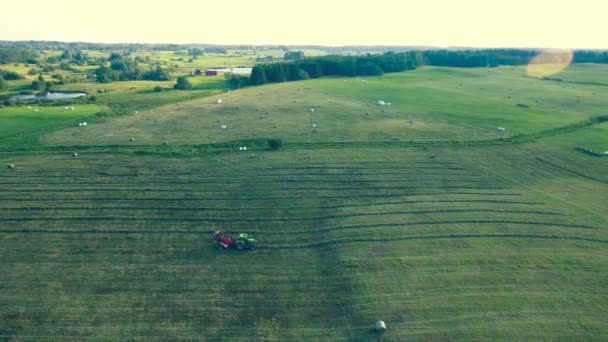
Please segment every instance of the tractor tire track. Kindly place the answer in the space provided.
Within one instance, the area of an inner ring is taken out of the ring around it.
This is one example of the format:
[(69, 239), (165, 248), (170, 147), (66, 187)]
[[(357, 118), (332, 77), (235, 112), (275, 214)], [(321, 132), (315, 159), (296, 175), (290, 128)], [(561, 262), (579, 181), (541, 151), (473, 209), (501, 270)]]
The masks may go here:
[(542, 159), (538, 157), (535, 158), (535, 159), (554, 168), (561, 170), (566, 172), (580, 177), (586, 179), (598, 182), (604, 184), (608, 184), (608, 181), (601, 180), (590, 176), (585, 175), (576, 171), (573, 171), (563, 167), (557, 165)]
[(283, 249), (312, 248), (325, 247), (334, 245), (354, 243), (385, 242), (397, 241), (418, 240), (458, 239), (496, 238), (507, 238), (540, 239), (563, 240), (582, 241), (608, 244), (608, 240), (579, 236), (557, 235), (529, 234), (519, 233), (480, 233), (476, 234), (448, 234), (426, 235), (402, 236), (396, 236), (381, 238), (348, 238), (328, 240), (303, 244), (267, 245), (258, 246), (259, 249)]

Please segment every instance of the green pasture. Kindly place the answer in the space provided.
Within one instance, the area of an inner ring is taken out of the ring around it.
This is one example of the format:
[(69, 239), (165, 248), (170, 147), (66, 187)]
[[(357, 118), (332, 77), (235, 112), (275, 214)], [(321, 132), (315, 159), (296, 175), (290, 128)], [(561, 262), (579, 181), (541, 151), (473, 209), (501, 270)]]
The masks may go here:
[(86, 105), (78, 105), (70, 106), (69, 108), (74, 107), (74, 110), (68, 109), (66, 110), (64, 106), (56, 106), (50, 107), (33, 105), (29, 106), (11, 107), (0, 108), (0, 139), (37, 131), (51, 127), (58, 128), (61, 123), (64, 127), (73, 125), (80, 118), (85, 118), (95, 114), (101, 111), (101, 106), (88, 104)]

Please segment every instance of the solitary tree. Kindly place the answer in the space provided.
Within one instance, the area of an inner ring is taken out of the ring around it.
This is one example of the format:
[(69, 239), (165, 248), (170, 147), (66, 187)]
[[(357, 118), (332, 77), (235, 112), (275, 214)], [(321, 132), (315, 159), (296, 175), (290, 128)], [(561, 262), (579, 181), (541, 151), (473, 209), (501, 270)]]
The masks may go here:
[(185, 76), (181, 76), (177, 78), (177, 82), (174, 86), (174, 89), (179, 90), (190, 90), (192, 89), (192, 85), (191, 84)]

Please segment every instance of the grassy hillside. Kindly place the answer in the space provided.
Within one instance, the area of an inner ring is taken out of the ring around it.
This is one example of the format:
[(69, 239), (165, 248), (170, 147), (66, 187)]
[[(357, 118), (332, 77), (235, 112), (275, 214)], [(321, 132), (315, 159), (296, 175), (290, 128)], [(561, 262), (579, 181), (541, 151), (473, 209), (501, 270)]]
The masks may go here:
[[(56, 132), (44, 139), (45, 143), (74, 145), (91, 143), (115, 145), (124, 143), (124, 138), (135, 137), (138, 144), (157, 144), (166, 139), (176, 144), (203, 144), (261, 137), (279, 137), (293, 143), (408, 141), (453, 141), (494, 139), (523, 134), (531, 134), (573, 124), (601, 114), (608, 104), (608, 97), (603, 87), (591, 86), (565, 87), (555, 82), (526, 78), (522, 68), (474, 69), (423, 68), (414, 72), (392, 74), (380, 78), (326, 79), (249, 88), (237, 92), (161, 107), (138, 116), (131, 116), (89, 127), (86, 136), (73, 136), (73, 129)], [(390, 102), (391, 106), (377, 106), (378, 99)], [(506, 127), (506, 132), (498, 132), (497, 127)], [(216, 102), (222, 98), (222, 105)]]
[[(14, 169), (0, 168), (0, 264), (0, 337), (8, 339), (107, 340), (125, 339), (231, 341), (578, 340), (608, 339), (608, 243), (606, 211), (608, 200), (608, 157), (593, 157), (573, 149), (577, 145), (608, 151), (607, 122), (588, 120), (603, 115), (608, 99), (602, 85), (576, 85), (526, 78), (522, 68), (474, 69), (424, 68), (417, 71), (364, 79), (326, 79), (251, 88), (168, 105), (153, 101), (158, 94), (120, 88), (100, 95), (99, 101), (142, 101), (139, 114), (96, 119), (85, 129), (64, 128), (45, 135), (37, 145), (1, 147), (0, 165), (14, 164)], [(248, 232), (261, 242), (256, 251), (219, 250), (210, 237), (217, 228), (231, 233)], [(270, 136), (284, 139), (284, 147), (272, 152), (264, 143)], [(384, 320), (389, 328), (381, 339), (372, 329), (375, 321)], [(376, 100), (390, 101), (392, 106), (378, 107)], [(236, 147), (250, 145), (246, 153)]]

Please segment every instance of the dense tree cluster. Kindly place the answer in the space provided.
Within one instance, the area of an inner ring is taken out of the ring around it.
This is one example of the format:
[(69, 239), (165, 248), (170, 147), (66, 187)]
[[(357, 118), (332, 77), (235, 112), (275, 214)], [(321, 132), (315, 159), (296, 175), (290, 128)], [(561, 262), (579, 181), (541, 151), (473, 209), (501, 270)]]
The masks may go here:
[(130, 58), (117, 53), (112, 53), (108, 59), (110, 66), (108, 67), (103, 65), (96, 69), (95, 74), (97, 82), (104, 83), (108, 83), (114, 81), (139, 80), (146, 79), (144, 80), (165, 81), (171, 79), (170, 70), (164, 69), (159, 65), (147, 72), (143, 72), (139, 66), (138, 58)]
[(35, 64), (38, 56), (38, 52), (34, 50), (14, 47), (0, 47), (0, 64), (19, 63), (28, 63)]
[(302, 60), (306, 57), (305, 56), (303, 51), (287, 51), (286, 53), (285, 51), (284, 58), (283, 56), (284, 61), (295, 61)]
[(500, 65), (524, 65), (529, 63), (531, 59), (540, 52), (536, 50), (508, 49), (485, 49), (483, 50), (462, 50), (458, 51), (452, 50), (428, 50), (423, 52), (424, 63), (428, 65), (438, 66), (461, 67), (494, 67)]
[(388, 52), (380, 55), (346, 56), (336, 55), (308, 58), (302, 60), (283, 63), (278, 63), (258, 64), (253, 68), (251, 78), (251, 83), (255, 85), (280, 82), (299, 80), (310, 78), (318, 78), (324, 76), (345, 76), (349, 77), (360, 76), (374, 76), (381, 75), (385, 72), (396, 72), (415, 69), (417, 66), (416, 52), (401, 53)]
[(26, 78), (17, 73), (12, 71), (2, 70), (0, 68), (0, 77), (1, 77), (5, 80), (16, 80), (23, 79)]
[(204, 50), (205, 53), (212, 53), (223, 54), (227, 54), (228, 52), (226, 48), (222, 46), (209, 46), (211, 47), (206, 47)]
[(574, 52), (573, 63), (599, 63), (608, 64), (608, 50), (578, 50)]

